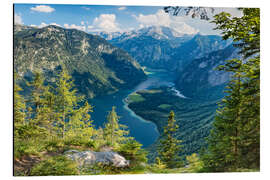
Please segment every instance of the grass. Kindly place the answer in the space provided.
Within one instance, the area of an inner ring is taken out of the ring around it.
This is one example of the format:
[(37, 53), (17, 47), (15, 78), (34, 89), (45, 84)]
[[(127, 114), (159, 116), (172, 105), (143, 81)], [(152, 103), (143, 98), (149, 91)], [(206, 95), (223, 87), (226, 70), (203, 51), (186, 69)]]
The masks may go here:
[(141, 102), (146, 100), (139, 94), (136, 93), (136, 92), (131, 94), (128, 96), (128, 101), (129, 103), (136, 102)]
[(173, 106), (169, 104), (162, 104), (158, 106), (158, 108), (165, 109), (171, 108)]

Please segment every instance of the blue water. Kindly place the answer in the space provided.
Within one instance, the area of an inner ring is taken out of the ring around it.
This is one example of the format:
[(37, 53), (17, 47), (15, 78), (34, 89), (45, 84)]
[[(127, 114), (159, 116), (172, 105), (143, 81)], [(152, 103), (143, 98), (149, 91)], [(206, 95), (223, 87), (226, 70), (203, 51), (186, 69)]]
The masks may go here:
[(100, 96), (90, 100), (90, 104), (94, 106), (94, 111), (91, 115), (91, 119), (95, 122), (93, 122), (96, 127), (102, 127), (106, 121), (106, 117), (108, 113), (113, 108), (111, 107), (115, 105), (118, 116), (120, 116), (119, 123), (127, 125), (131, 136), (135, 137), (135, 139), (146, 147), (150, 145), (155, 142), (159, 135), (158, 131), (155, 124), (149, 121), (146, 121), (138, 116), (128, 108), (124, 100), (129, 94), (139, 90), (162, 86), (173, 86), (173, 80), (171, 74), (167, 72), (158, 72), (152, 71), (152, 75), (151, 73), (146, 80), (142, 82), (133, 89), (127, 90), (122, 90), (116, 93), (109, 95)]

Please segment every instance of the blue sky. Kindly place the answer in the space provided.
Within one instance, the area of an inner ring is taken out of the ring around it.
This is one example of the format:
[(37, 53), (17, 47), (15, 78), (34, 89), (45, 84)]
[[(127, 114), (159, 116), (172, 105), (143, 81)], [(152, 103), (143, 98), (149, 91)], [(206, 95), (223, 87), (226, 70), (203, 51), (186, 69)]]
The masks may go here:
[[(15, 24), (22, 24), (30, 26), (43, 27), (47, 25), (54, 24), (66, 28), (75, 28), (86, 32), (105, 31), (109, 32), (124, 31), (128, 31), (154, 25), (160, 25), (170, 27), (182, 33), (191, 34), (200, 32), (202, 34), (218, 34), (218, 32), (213, 30), (214, 25), (206, 21), (184, 16), (179, 16), (175, 17), (165, 13), (161, 7), (155, 6), (126, 6), (82, 5), (75, 5), (33, 4), (14, 4), (14, 18)], [(224, 10), (234, 15), (239, 16), (240, 12), (233, 8), (228, 9), (216, 8), (214, 12), (218, 13)]]

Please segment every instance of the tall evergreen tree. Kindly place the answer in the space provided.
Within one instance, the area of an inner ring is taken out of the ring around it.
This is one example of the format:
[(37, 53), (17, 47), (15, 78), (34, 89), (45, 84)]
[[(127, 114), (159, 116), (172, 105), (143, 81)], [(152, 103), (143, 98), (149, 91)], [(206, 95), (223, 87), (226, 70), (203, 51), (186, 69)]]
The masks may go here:
[(127, 127), (121, 124), (119, 124), (119, 118), (120, 118), (117, 114), (115, 110), (116, 108), (113, 106), (111, 111), (108, 114), (107, 118), (107, 122), (103, 131), (104, 133), (104, 137), (108, 144), (109, 144), (114, 147), (118, 146), (119, 144), (120, 143), (128, 139), (124, 136), (126, 136), (130, 133), (126, 130), (125, 130)]
[(90, 114), (88, 113), (92, 112), (92, 106), (86, 101), (84, 104), (77, 109), (75, 109), (73, 115), (71, 116), (67, 125), (68, 126), (66, 129), (67, 132), (69, 137), (73, 137), (81, 139), (81, 141), (88, 140), (88, 142), (93, 135), (94, 130), (93, 127)]
[(74, 84), (72, 79), (65, 67), (66, 66), (62, 66), (62, 69), (58, 76), (56, 84), (56, 107), (57, 117), (55, 125), (58, 127), (58, 131), (59, 135), (63, 138), (65, 137), (66, 127), (66, 126), (70, 119), (73, 115), (75, 110), (78, 106), (78, 102), (80, 102), (82, 98), (81, 96), (77, 95), (77, 91), (74, 87)]
[(23, 96), (21, 94), (20, 96), (20, 91), (22, 91), (22, 89), (16, 82), (17, 75), (15, 73), (14, 78), (14, 128), (15, 132), (14, 133), (18, 135), (18, 131), (17, 133), (19, 126), (20, 126), (25, 124), (26, 116), (26, 112), (25, 114), (26, 108), (25, 101)]
[(223, 30), (223, 39), (232, 38), (237, 44), (235, 45), (241, 49), (240, 53), (243, 54), (244, 59), (241, 60), (235, 59), (229, 61), (224, 65), (219, 67), (219, 70), (226, 71), (232, 73), (232, 78), (227, 87), (226, 95), (220, 104), (210, 136), (208, 139), (208, 152), (203, 155), (204, 167), (211, 171), (236, 171), (240, 168), (253, 168), (258, 169), (260, 160), (260, 76), (260, 58), (259, 54), (260, 50), (260, 28), (259, 9), (253, 8), (243, 9), (243, 17), (231, 17), (230, 14), (224, 12), (216, 16), (214, 21), (217, 25), (217, 29)]
[(179, 154), (181, 150), (181, 146), (180, 144), (181, 142), (182, 141), (175, 138), (175, 134), (178, 129), (178, 125), (175, 124), (175, 121), (176, 122), (174, 117), (175, 115), (173, 111), (171, 111), (169, 116), (168, 119), (167, 125), (164, 128), (164, 130), (162, 136), (160, 140), (160, 145), (159, 143), (158, 151), (159, 157), (162, 163), (164, 163), (167, 167), (171, 168), (178, 167), (182, 165), (182, 162), (179, 156)]
[(231, 72), (235, 72), (231, 80), (228, 84), (225, 93), (228, 93), (223, 100), (219, 104), (219, 108), (217, 112), (209, 140), (209, 147), (208, 147), (211, 152), (205, 159), (205, 166), (215, 171), (228, 171), (232, 168), (238, 167), (239, 160), (241, 157), (240, 147), (241, 139), (241, 131), (242, 127), (241, 120), (242, 113), (241, 104), (243, 100), (241, 74), (239, 70), (242, 64), (240, 60), (235, 59), (230, 61), (224, 66), (219, 68)]
[(48, 86), (44, 86), (46, 85), (44, 83), (45, 79), (42, 73), (35, 71), (34, 74), (33, 80), (27, 83), (28, 87), (29, 86), (31, 93), (30, 97), (28, 101), (29, 109), (28, 113), (32, 114), (29, 116), (30, 124), (43, 127), (47, 127), (51, 125), (51, 122), (47, 121), (50, 119), (47, 117), (47, 113), (48, 109), (46, 106), (47, 102), (46, 101), (46, 95), (49, 90)]

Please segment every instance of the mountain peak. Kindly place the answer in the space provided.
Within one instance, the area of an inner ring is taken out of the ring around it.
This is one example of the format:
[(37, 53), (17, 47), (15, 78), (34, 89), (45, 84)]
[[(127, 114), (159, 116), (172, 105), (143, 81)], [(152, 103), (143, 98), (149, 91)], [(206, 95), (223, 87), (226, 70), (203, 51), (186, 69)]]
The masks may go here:
[(143, 28), (142, 28), (136, 31), (140, 34), (142, 34), (146, 35), (151, 36), (157, 39), (170, 39), (179, 37), (183, 37), (185, 34), (186, 33), (181, 33), (174, 29), (166, 26), (151, 26)]

